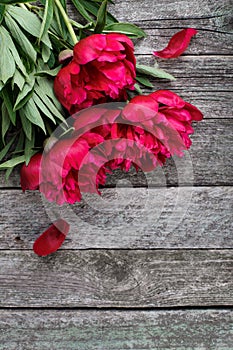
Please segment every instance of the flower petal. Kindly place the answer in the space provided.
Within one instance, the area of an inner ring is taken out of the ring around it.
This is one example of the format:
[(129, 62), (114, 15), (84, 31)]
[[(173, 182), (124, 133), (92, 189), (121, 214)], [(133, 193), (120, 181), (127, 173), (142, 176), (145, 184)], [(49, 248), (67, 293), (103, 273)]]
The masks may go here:
[(167, 47), (160, 51), (155, 51), (153, 54), (158, 57), (163, 58), (175, 58), (179, 56), (185, 51), (189, 44), (192, 37), (193, 36), (197, 34), (197, 30), (192, 28), (188, 28), (180, 31), (174, 35), (173, 35), (168, 44)]
[(20, 183), (23, 191), (28, 190), (37, 190), (39, 187), (39, 177), (41, 165), (41, 161), (42, 155), (41, 153), (36, 153), (30, 160), (29, 164), (26, 167), (26, 164), (23, 165), (20, 172)]
[(60, 219), (56, 221), (44, 232), (43, 232), (41, 236), (34, 242), (33, 249), (36, 254), (40, 256), (46, 256), (58, 250), (64, 241), (68, 232), (70, 227), (68, 223), (62, 219)]
[(101, 51), (105, 49), (106, 45), (106, 35), (102, 34), (95, 34), (81, 40), (75, 45), (74, 50), (74, 59), (76, 63), (81, 64), (83, 65), (96, 59), (100, 56)]

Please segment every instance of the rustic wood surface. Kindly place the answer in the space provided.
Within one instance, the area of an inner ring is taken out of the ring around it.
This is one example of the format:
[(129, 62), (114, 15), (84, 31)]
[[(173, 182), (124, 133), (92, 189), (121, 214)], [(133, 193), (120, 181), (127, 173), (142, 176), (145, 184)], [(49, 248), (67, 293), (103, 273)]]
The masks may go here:
[[(112, 248), (116, 249), (182, 248), (233, 248), (232, 221), (233, 202), (232, 197), (233, 189), (230, 185), (222, 187), (180, 187), (163, 189), (131, 188), (103, 189), (102, 197), (90, 195), (85, 197), (83, 201), (72, 206), (57, 207), (44, 201), (39, 193), (31, 192), (24, 194), (19, 190), (8, 190), (2, 191), (2, 209), (0, 215), (0, 249), (31, 249), (33, 242), (42, 231), (47, 228), (51, 221), (60, 216), (67, 219), (70, 224), (71, 228), (66, 240), (61, 249)], [(30, 220), (27, 218), (30, 212)]]
[(232, 303), (233, 287), (233, 271), (232, 250), (219, 250), (107, 250), (60, 251), (55, 256), (39, 259), (30, 251), (0, 251), (0, 262), (2, 270), (0, 276), (0, 285), (5, 287), (0, 289), (0, 306), (9, 307), (74, 307), (125, 307), (129, 308), (136, 307), (172, 307), (195, 306), (227, 306)]
[[(232, 119), (233, 101), (232, 97), (233, 31), (232, 23), (233, 7), (232, 0), (200, 0), (191, 2), (187, 0), (115, 0), (115, 5), (110, 6), (111, 11), (119, 20), (132, 22), (141, 26), (148, 35), (146, 39), (136, 41), (137, 62), (154, 65), (155, 61), (152, 52), (163, 48), (174, 33), (186, 27), (198, 28), (198, 35), (192, 39), (191, 45), (181, 57), (173, 60), (158, 60), (160, 67), (177, 77), (175, 82), (153, 80), (155, 89), (166, 88), (171, 89), (201, 109), (206, 119), (195, 127), (192, 147), (183, 160), (171, 159), (166, 166), (146, 175), (132, 171), (128, 174), (116, 172), (108, 178), (107, 188), (102, 189), (102, 199), (86, 195), (84, 201), (72, 207), (57, 208), (45, 202), (37, 192), (23, 194), (19, 188), (19, 172), (15, 172), (7, 184), (0, 173), (1, 210), (0, 215), (0, 349), (18, 350), (45, 349), (109, 350), (138, 349), (170, 349), (179, 350), (204, 349), (233, 350), (233, 261), (232, 186), (233, 182), (232, 159), (233, 134)], [(39, 258), (32, 253), (33, 240), (59, 215), (69, 218), (71, 230), (61, 250), (46, 258)], [(70, 12), (75, 16), (74, 10), (70, 7)]]
[(169, 349), (182, 350), (193, 349), (202, 350), (206, 349), (227, 350), (232, 349), (232, 312), (214, 310), (208, 311), (201, 310), (171, 311), (98, 311), (93, 310), (85, 311), (70, 311), (55, 310), (45, 311), (41, 310), (19, 311), (5, 311), (0, 313), (0, 328), (3, 332), (0, 350), (31, 350), (33, 345), (33, 349), (71, 350), (115, 350), (138, 349), (144, 350), (159, 349)]

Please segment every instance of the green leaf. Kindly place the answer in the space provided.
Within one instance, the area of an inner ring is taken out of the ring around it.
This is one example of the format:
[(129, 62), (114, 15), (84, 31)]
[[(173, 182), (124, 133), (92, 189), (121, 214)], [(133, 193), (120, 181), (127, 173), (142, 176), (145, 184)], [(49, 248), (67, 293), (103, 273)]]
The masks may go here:
[(41, 40), (45, 33), (47, 33), (48, 30), (51, 24), (51, 22), (53, 18), (53, 0), (46, 0), (44, 11), (44, 14), (42, 23), (39, 36), (39, 41)]
[(3, 83), (4, 84), (14, 75), (16, 67), (14, 58), (9, 48), (8, 38), (7, 37), (6, 32), (3, 26), (0, 26), (0, 41), (1, 45), (0, 64), (0, 79)]
[(31, 97), (33, 93), (33, 88), (35, 83), (35, 79), (32, 75), (30, 80), (26, 83), (25, 84), (22, 90), (23, 91), (20, 91), (17, 97), (14, 107), (14, 111), (21, 109), (28, 101)]
[(91, 16), (90, 16), (81, 2), (82, 1), (76, 0), (72, 0), (72, 2), (76, 8), (77, 10), (83, 18), (85, 18), (87, 21), (92, 22), (93, 22), (93, 20)]
[(28, 165), (29, 162), (31, 157), (32, 157), (33, 153), (34, 153), (33, 148), (35, 144), (35, 135), (34, 131), (33, 131), (31, 140), (30, 140), (26, 138), (25, 143), (25, 147), (24, 152), (26, 165)]
[(35, 76), (48, 76), (55, 77), (58, 73), (60, 70), (62, 66), (61, 65), (51, 70), (44, 70), (38, 71), (36, 74), (35, 72)]
[(14, 84), (15, 86), (16, 84), (21, 92), (25, 83), (25, 79), (21, 73), (20, 73), (18, 69), (16, 69), (12, 80), (12, 91), (14, 88)]
[(14, 152), (11, 152), (14, 154), (18, 154), (23, 152), (24, 148), (25, 139), (25, 135), (23, 131), (24, 130), (21, 130), (19, 136), (17, 144), (15, 148)]
[(29, 99), (29, 100), (24, 107), (24, 110), (26, 118), (32, 123), (40, 127), (44, 132), (46, 135), (46, 132), (44, 122), (37, 107), (32, 99)]
[(26, 56), (31, 58), (31, 59), (34, 63), (36, 62), (37, 54), (36, 50), (34, 49), (32, 45), (28, 39), (22, 31), (17, 24), (9, 15), (10, 14), (6, 14), (5, 18), (6, 24), (12, 35), (15, 39), (19, 45), (22, 49)]
[[(90, 13), (96, 17), (100, 6), (96, 1), (96, 3), (92, 1), (88, 0), (79, 0), (79, 4), (80, 2), (86, 10)], [(117, 19), (108, 12), (107, 13), (107, 24), (116, 23), (118, 22)]]
[(108, 0), (104, 0), (101, 5), (98, 11), (97, 15), (97, 19), (94, 31), (96, 33), (101, 33), (103, 30), (106, 24), (107, 10), (107, 6)]
[(139, 73), (151, 76), (153, 77), (166, 79), (173, 80), (173, 81), (176, 80), (172, 75), (166, 72), (161, 69), (144, 65), (137, 64), (136, 68)]
[(47, 46), (43, 44), (42, 47), (42, 58), (45, 63), (48, 62), (49, 59), (51, 54), (51, 49)]
[(17, 135), (15, 135), (7, 144), (1, 151), (0, 154), (0, 161), (5, 157), (10, 149), (10, 148), (15, 140), (15, 139)]
[[(23, 8), (16, 6), (9, 6), (7, 11), (24, 30), (33, 36), (37, 39), (39, 37), (41, 28), (41, 21), (36, 14)], [(49, 38), (48, 33), (44, 33), (43, 37), (41, 39), (42, 42), (49, 47), (52, 48), (52, 46)]]
[(142, 29), (135, 25), (130, 23), (126, 23), (120, 22), (122, 23), (115, 23), (107, 25), (104, 29), (104, 32), (115, 32), (125, 34), (129, 36), (131, 36), (135, 38), (141, 38), (146, 36), (146, 34)]
[(139, 83), (149, 88), (153, 88), (154, 87), (152, 83), (145, 77), (141, 76), (137, 76), (136, 79)]
[(27, 73), (24, 65), (22, 62), (17, 50), (13, 41), (8, 31), (2, 26), (0, 26), (0, 30), (2, 34), (3, 35), (4, 35), (7, 45), (13, 56), (16, 64), (21, 71), (25, 77), (27, 77)]
[(136, 91), (141, 95), (143, 94), (143, 93), (139, 85), (136, 83), (134, 86)]
[(6, 107), (5, 103), (2, 103), (1, 109), (2, 125), (2, 140), (4, 144), (4, 139), (7, 132), (11, 123), (11, 121)]
[(5, 88), (1, 90), (1, 95), (3, 99), (9, 115), (10, 119), (14, 126), (16, 123), (16, 113), (13, 109), (13, 104), (10, 98), (11, 95), (12, 97), (12, 91), (6, 86)]
[(40, 98), (36, 93), (34, 93), (33, 98), (34, 101), (37, 106), (45, 115), (47, 117), (51, 120), (52, 120), (53, 123), (56, 124), (56, 122), (53, 116), (50, 112), (49, 110)]
[(8, 182), (10, 176), (14, 168), (8, 168), (5, 173), (5, 182)]
[(25, 3), (29, 2), (32, 0), (0, 0), (0, 4), (10, 5), (10, 4)]
[(1, 164), (0, 165), (0, 169), (6, 169), (10, 168), (15, 167), (15, 166), (25, 162), (25, 155), (21, 155), (23, 156), (19, 156), (11, 159)]
[(1, 24), (4, 17), (5, 10), (5, 6), (4, 5), (0, 5), (0, 24)]
[(38, 81), (39, 85), (35, 85), (35, 90), (37, 94), (43, 101), (46, 105), (47, 107), (56, 118), (63, 122), (65, 122), (65, 118), (64, 117), (61, 113), (63, 110), (61, 105), (58, 101), (54, 94), (53, 88), (53, 84), (49, 84), (51, 83), (46, 79), (40, 78)]
[(23, 130), (26, 136), (29, 140), (31, 140), (32, 132), (32, 124), (27, 118), (25, 114), (24, 109), (20, 109), (22, 110), (19, 110), (19, 113)]

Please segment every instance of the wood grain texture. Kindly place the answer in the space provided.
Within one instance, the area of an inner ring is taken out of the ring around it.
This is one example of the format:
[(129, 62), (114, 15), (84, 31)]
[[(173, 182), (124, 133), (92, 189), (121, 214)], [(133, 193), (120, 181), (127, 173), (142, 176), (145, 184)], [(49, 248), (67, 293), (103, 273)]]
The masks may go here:
[(17, 190), (5, 191), (0, 192), (2, 206), (0, 216), (0, 249), (31, 249), (35, 238), (46, 229), (52, 221), (59, 217), (65, 218), (72, 227), (61, 249), (105, 248), (142, 248), (146, 249), (155, 248), (233, 248), (233, 224), (232, 220), (233, 198), (233, 187), (208, 187), (192, 188), (186, 187), (184, 188), (152, 189), (140, 188), (127, 188), (107, 189), (103, 190), (102, 198), (92, 195), (85, 196), (82, 202), (72, 206), (57, 207), (44, 202), (45, 208), (39, 193), (33, 192), (24, 194)]
[(207, 311), (200, 310), (196, 311), (152, 311), (148, 312), (140, 311), (135, 312), (97, 311), (8, 311), (3, 310), (0, 314), (0, 330), (1, 350), (31, 350), (33, 345), (33, 349), (38, 350), (52, 349), (57, 350), (71, 349), (86, 350), (118, 350), (135, 349), (148, 350), (157, 349), (166, 350), (170, 349), (183, 350), (192, 349), (205, 350), (230, 350), (232, 346), (233, 313), (225, 310), (219, 311), (215, 310)]
[(138, 41), (136, 47), (137, 53), (143, 54), (151, 54), (152, 51), (159, 50), (165, 47), (168, 41), (175, 32), (188, 27), (193, 27), (198, 29), (198, 36), (192, 39), (192, 43), (185, 53), (185, 55), (191, 54), (206, 55), (232, 54), (233, 44), (233, 27), (232, 23), (233, 9), (231, 0), (226, 0), (218, 2), (214, 0), (195, 1), (195, 3), (191, 3), (187, 0), (179, 1), (167, 0), (133, 1), (129, 0), (124, 2), (117, 0), (114, 5), (110, 6), (111, 11), (119, 20), (132, 22), (142, 27), (148, 35), (146, 39)]
[(0, 251), (0, 307), (126, 307), (130, 308), (137, 307), (168, 307), (229, 305), (233, 305), (233, 267), (232, 250), (156, 250), (152, 251), (132, 250), (88, 250), (84, 251), (61, 251), (51, 256), (44, 258), (37, 257), (33, 252), (21, 251)]
[[(193, 143), (188, 153), (186, 151), (186, 157), (180, 159), (176, 157), (167, 161), (166, 165), (161, 168), (159, 167), (154, 171), (145, 175), (141, 171), (137, 174), (133, 169), (127, 174), (120, 171), (115, 171), (113, 175), (107, 177), (107, 186), (114, 186), (117, 182), (125, 180), (130, 182), (135, 186), (145, 186), (148, 182), (150, 186), (185, 185), (225, 185), (229, 185), (233, 184), (233, 124), (231, 120), (205, 120), (194, 125), (195, 133), (191, 136)], [(0, 188), (9, 187), (19, 187), (20, 180), (18, 169), (12, 175), (7, 184), (4, 180), (4, 173), (0, 171)]]
[[(159, 63), (160, 68), (164, 69), (175, 77), (177, 81), (168, 81), (165, 79), (160, 79), (154, 80), (155, 89), (168, 89), (176, 91), (177, 89), (182, 95), (182, 91), (186, 92), (201, 91), (215, 92), (216, 91), (233, 91), (233, 56), (217, 56), (212, 57), (208, 56), (182, 56), (178, 59), (170, 60), (162, 60)], [(144, 56), (138, 55), (137, 58), (138, 63), (147, 64), (151, 66), (155, 65), (155, 60), (153, 56)], [(211, 115), (207, 115), (207, 118), (215, 118), (216, 116), (212, 113)], [(228, 117), (232, 117), (232, 110), (231, 113)]]

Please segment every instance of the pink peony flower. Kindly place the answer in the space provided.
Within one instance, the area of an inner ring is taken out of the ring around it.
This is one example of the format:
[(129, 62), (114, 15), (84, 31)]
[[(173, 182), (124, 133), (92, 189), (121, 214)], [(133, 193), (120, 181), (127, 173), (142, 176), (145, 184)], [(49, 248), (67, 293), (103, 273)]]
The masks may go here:
[(55, 79), (54, 86), (55, 94), (62, 105), (72, 114), (80, 110), (96, 104), (112, 101), (125, 101), (127, 97), (126, 89), (134, 89), (136, 73), (136, 62), (134, 54), (134, 47), (132, 41), (126, 36), (122, 34), (112, 33), (107, 35), (101, 34), (95, 34), (81, 40), (74, 46), (74, 55), (72, 61), (66, 66), (61, 69)]

